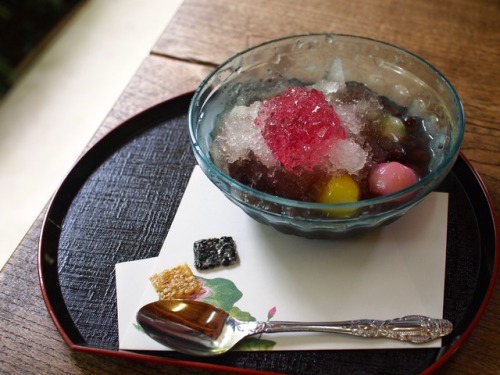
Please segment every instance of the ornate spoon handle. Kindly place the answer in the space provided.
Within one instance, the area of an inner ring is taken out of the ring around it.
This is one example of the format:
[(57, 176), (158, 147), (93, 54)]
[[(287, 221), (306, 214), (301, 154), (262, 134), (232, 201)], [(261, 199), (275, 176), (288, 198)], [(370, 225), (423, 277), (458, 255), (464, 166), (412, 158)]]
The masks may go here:
[(389, 320), (377, 320), (365, 319), (348, 321), (308, 323), (276, 321), (264, 322), (259, 322), (252, 334), (279, 332), (295, 332), (299, 331), (318, 332), (337, 333), (369, 338), (386, 338), (399, 340), (404, 342), (419, 343), (425, 343), (447, 335), (452, 332), (453, 326), (451, 322), (445, 319), (436, 319), (419, 315), (411, 315)]

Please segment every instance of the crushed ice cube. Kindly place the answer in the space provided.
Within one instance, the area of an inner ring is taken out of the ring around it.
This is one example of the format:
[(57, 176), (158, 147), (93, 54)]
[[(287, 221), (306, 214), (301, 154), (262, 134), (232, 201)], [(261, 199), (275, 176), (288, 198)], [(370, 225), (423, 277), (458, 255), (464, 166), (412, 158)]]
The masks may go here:
[(425, 118), (427, 113), (428, 106), (426, 102), (423, 98), (416, 98), (410, 103), (409, 107), (409, 111), (412, 115), (421, 117)]
[(362, 169), (366, 164), (369, 157), (369, 153), (353, 140), (348, 138), (349, 139), (338, 140), (335, 145), (331, 150), (329, 154), (329, 160), (332, 166), (333, 171), (344, 170), (349, 174), (354, 175)]
[(342, 125), (348, 134), (355, 135), (359, 134), (362, 129), (364, 124), (354, 110), (355, 105), (351, 104), (340, 104), (335, 106), (335, 111), (340, 119)]
[(339, 58), (335, 58), (332, 63), (330, 70), (326, 79), (330, 81), (333, 81), (343, 83), (345, 82), (345, 78), (342, 64), (342, 60)]
[(440, 130), (439, 118), (434, 114), (431, 114), (429, 117), (424, 120), (424, 125), (425, 129), (430, 136), (434, 137), (439, 134)]
[(362, 100), (352, 103), (334, 103), (334, 108), (341, 121), (342, 125), (348, 134), (353, 135), (357, 135), (362, 131), (364, 126), (382, 110), (382, 106), (377, 100)]
[(333, 81), (321, 80), (309, 87), (316, 89), (322, 92), (326, 95), (330, 94), (335, 93), (345, 86), (343, 82)]
[(222, 126), (211, 148), (214, 160), (221, 161), (225, 164), (234, 162), (247, 157), (249, 152), (252, 150), (256, 157), (260, 159), (263, 164), (269, 167), (276, 164), (277, 161), (263, 137), (260, 128), (254, 123), (258, 113), (261, 102), (257, 101), (248, 106), (236, 106), (224, 117)]

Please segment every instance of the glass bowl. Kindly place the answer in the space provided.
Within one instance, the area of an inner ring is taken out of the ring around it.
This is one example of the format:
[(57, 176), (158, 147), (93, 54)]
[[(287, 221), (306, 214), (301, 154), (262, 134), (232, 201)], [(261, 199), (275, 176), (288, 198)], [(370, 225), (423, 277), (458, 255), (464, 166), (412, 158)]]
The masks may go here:
[[(359, 36), (328, 34), (308, 34), (287, 37), (258, 45), (235, 55), (222, 64), (203, 81), (195, 93), (189, 108), (189, 129), (192, 146), (196, 160), (206, 175), (229, 199), (257, 221), (269, 225), (282, 232), (310, 238), (334, 238), (351, 236), (388, 224), (399, 218), (437, 187), (450, 171), (456, 159), (463, 136), (465, 123), (463, 109), (458, 95), (448, 80), (428, 62), (405, 50), (381, 41)], [(253, 102), (277, 95), (286, 87), (300, 85), (313, 85), (319, 82), (355, 82), (360, 83), (421, 119), (429, 142), (430, 161), (428, 165), (428, 173), (412, 185), (394, 193), (348, 203), (323, 203), (302, 201), (285, 198), (254, 189), (229, 176), (227, 169), (216, 165), (212, 156), (211, 148), (221, 115), (236, 105), (249, 106)]]

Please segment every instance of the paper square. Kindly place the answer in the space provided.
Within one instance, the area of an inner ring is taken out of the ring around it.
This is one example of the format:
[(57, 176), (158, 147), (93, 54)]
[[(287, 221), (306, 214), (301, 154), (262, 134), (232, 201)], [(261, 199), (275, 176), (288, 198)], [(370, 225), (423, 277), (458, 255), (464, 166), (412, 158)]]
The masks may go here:
[[(220, 278), (232, 281), (243, 295), (234, 305), (242, 310), (249, 312), (258, 320), (265, 320), (270, 309), (277, 308), (272, 320), (319, 321), (331, 321), (366, 318), (373, 319), (388, 319), (409, 315), (420, 314), (438, 318), (442, 317), (443, 307), (448, 201), (447, 193), (433, 193), (399, 220), (362, 237), (342, 240), (311, 240), (284, 234), (253, 220), (226, 198), (196, 166), (166, 240), (158, 257), (152, 260), (134, 262), (126, 265), (117, 265), (117, 280), (120, 327), (120, 348), (134, 350), (167, 350), (135, 327), (135, 313), (142, 305), (159, 299), (148, 279), (152, 274), (186, 262), (196, 275), (207, 279)], [(274, 350), (314, 350), (440, 347), (440, 340), (418, 346), (387, 339), (362, 339), (342, 335), (297, 333), (265, 335), (265, 338), (276, 342)], [(193, 243), (200, 239), (232, 235), (237, 245), (241, 262), (236, 266), (206, 271), (197, 271), (194, 266)], [(127, 298), (138, 302), (131, 312), (131, 300), (126, 304), (121, 301), (122, 290), (129, 290)], [(143, 286), (142, 293), (131, 295), (130, 290), (138, 291)]]

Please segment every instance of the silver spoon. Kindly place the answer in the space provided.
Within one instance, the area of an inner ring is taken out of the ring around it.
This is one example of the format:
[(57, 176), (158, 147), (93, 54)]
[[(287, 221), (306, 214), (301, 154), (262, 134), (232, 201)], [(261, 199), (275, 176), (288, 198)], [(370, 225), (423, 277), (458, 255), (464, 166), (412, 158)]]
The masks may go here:
[(224, 311), (209, 304), (197, 301), (185, 300), (162, 300), (145, 305), (138, 312), (136, 316), (137, 321), (148, 335), (157, 341), (175, 350), (188, 354), (200, 356), (209, 356), (218, 355), (226, 352), (247, 336), (263, 333), (308, 331), (313, 332), (339, 333), (368, 338), (387, 338), (419, 344), (428, 342), (451, 333), (453, 328), (452, 323), (444, 319), (435, 319), (418, 315), (407, 316), (391, 320), (373, 320), (367, 319), (336, 322), (325, 322), (309, 323), (274, 321), (240, 321), (230, 316)]

